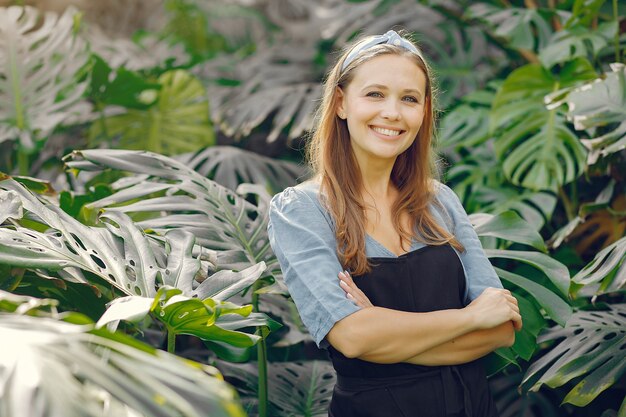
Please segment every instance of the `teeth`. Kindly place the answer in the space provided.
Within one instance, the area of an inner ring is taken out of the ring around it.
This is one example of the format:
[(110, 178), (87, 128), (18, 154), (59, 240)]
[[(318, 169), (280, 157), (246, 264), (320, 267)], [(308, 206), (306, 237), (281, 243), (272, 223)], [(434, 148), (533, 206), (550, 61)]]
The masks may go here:
[(388, 136), (395, 136), (399, 134), (400, 134), (401, 131), (397, 130), (386, 129), (377, 127), (372, 127), (372, 129), (381, 134)]

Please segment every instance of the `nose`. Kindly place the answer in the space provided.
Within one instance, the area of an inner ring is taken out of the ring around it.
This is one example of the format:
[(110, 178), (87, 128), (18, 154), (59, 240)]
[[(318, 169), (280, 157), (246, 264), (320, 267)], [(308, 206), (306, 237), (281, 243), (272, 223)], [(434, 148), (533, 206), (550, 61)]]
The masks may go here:
[(388, 120), (399, 120), (401, 116), (398, 107), (397, 103), (393, 100), (387, 100), (381, 112), (381, 117)]

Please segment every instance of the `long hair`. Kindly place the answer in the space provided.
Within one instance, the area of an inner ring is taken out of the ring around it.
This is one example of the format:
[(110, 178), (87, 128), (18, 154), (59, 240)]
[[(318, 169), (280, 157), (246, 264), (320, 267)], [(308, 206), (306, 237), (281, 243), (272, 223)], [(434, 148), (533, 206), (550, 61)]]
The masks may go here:
[[(437, 222), (429, 210), (430, 203), (441, 206), (434, 196), (436, 192), (434, 179), (438, 179), (438, 171), (432, 146), (435, 127), (434, 100), (435, 89), (431, 70), (422, 56), (399, 46), (387, 44), (380, 44), (363, 51), (341, 71), (342, 64), (352, 48), (347, 48), (327, 75), (324, 85), (322, 100), (315, 117), (315, 124), (307, 148), (307, 158), (320, 185), (321, 202), (331, 215), (334, 222), (338, 256), (341, 263), (356, 276), (371, 271), (365, 252), (366, 218), (365, 214), (366, 206), (361, 194), (363, 183), (357, 160), (353, 152), (346, 120), (339, 118), (336, 113), (339, 102), (337, 86), (344, 91), (354, 77), (355, 69), (365, 62), (382, 55), (397, 55), (409, 57), (424, 72), (426, 79), (425, 104), (423, 121), (416, 138), (410, 147), (397, 157), (391, 173), (391, 180), (400, 192), (392, 207), (394, 228), (404, 241), (415, 237), (430, 245), (442, 245), (448, 243), (460, 251), (465, 250), (458, 240)], [(411, 230), (405, 230), (400, 220), (404, 212), (409, 214)]]

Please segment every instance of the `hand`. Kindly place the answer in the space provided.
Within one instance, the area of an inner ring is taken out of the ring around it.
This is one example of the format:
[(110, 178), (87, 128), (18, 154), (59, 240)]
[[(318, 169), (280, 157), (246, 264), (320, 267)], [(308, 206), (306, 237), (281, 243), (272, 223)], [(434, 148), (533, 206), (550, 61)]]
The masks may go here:
[(482, 294), (471, 302), (466, 308), (473, 313), (478, 320), (478, 325), (480, 329), (489, 329), (511, 320), (516, 331), (522, 330), (522, 319), (519, 310), (517, 299), (513, 296), (509, 290), (489, 287), (485, 289)]
[(373, 307), (373, 305), (368, 298), (356, 285), (353, 281), (350, 275), (347, 271), (343, 271), (338, 274), (339, 279), (341, 287), (346, 293), (347, 298), (351, 299), (354, 303), (363, 308)]

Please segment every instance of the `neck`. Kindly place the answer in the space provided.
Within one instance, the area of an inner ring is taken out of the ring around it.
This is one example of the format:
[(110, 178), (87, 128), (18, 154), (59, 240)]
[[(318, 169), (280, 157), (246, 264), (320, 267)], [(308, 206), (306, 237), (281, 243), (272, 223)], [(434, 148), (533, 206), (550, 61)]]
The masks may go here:
[(394, 187), (391, 181), (391, 173), (396, 159), (391, 160), (365, 160), (359, 161), (359, 168), (361, 173), (363, 190), (362, 191), (365, 195), (369, 195), (376, 200), (386, 200), (390, 198), (394, 191)]

